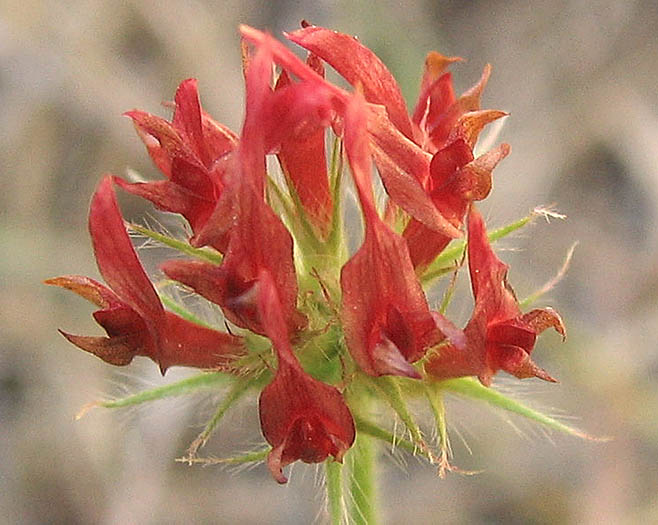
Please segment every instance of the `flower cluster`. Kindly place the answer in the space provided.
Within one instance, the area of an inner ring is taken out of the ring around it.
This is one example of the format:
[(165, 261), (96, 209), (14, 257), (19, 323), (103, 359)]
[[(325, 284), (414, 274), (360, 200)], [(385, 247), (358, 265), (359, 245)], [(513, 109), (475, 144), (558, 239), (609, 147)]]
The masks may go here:
[[(62, 333), (71, 343), (113, 365), (128, 365), (136, 355), (150, 357), (164, 373), (170, 366), (189, 366), (227, 375), (259, 394), (261, 430), (268, 444), (267, 466), (278, 483), (287, 481), (282, 469), (292, 462), (320, 463), (330, 456), (339, 463), (361, 433), (380, 436), (367, 421), (369, 404), (383, 398), (406, 424), (415, 447), (434, 459), (406, 408), (404, 396), (439, 388), (451, 379), (475, 376), (487, 387), (500, 369), (520, 378), (554, 379), (530, 358), (538, 334), (550, 327), (565, 335), (561, 318), (552, 309), (536, 309), (524, 314), (507, 280), (507, 267), (493, 252), (483, 220), (474, 204), (491, 193), (493, 168), (510, 153), (507, 143), (476, 155), (476, 143), (483, 128), (506, 113), (481, 108), (480, 99), (491, 71), (488, 65), (476, 85), (457, 97), (448, 67), (461, 59), (432, 52), (427, 57), (416, 107), (409, 113), (397, 82), (380, 60), (354, 37), (306, 24), (285, 36), (309, 52), (305, 62), (268, 34), (241, 26), (246, 94), (245, 120), (239, 135), (212, 119), (201, 107), (195, 79), (184, 80), (176, 91), (172, 121), (137, 110), (127, 113), (164, 180), (134, 183), (109, 175), (102, 180), (91, 201), (89, 227), (98, 266), (107, 286), (84, 276), (63, 276), (46, 282), (72, 290), (101, 308), (93, 314), (108, 336), (92, 337)], [(190, 256), (166, 261), (160, 268), (167, 277), (222, 308), (228, 332), (202, 324), (181, 306), (165, 309), (164, 296), (145, 271), (132, 244), (115, 198), (115, 186), (151, 201), (158, 209), (184, 216), (192, 232), (186, 243), (143, 231)], [(430, 305), (425, 292), (431, 277), (457, 271), (462, 252), (466, 251), (474, 300), (472, 317), (463, 330)], [(350, 173), (363, 221), (362, 245), (351, 255), (347, 248), (348, 227), (343, 222), (347, 180), (343, 172)], [(324, 67), (329, 65), (354, 88), (347, 91), (325, 80)], [(382, 205), (373, 189), (373, 163), (387, 193)], [(281, 172), (273, 171), (267, 156), (276, 156)]]

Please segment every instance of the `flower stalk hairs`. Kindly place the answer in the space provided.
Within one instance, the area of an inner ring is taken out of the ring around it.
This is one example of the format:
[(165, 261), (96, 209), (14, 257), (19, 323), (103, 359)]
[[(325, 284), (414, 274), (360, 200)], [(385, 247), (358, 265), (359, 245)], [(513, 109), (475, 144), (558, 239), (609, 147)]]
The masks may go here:
[[(511, 152), (506, 143), (480, 153), (476, 144), (483, 129), (506, 113), (481, 108), (481, 97), (491, 72), (488, 65), (474, 87), (457, 97), (448, 67), (461, 59), (432, 52), (427, 57), (416, 107), (410, 114), (397, 83), (383, 63), (354, 37), (304, 23), (301, 29), (284, 36), (308, 52), (305, 62), (267, 33), (241, 26), (246, 97), (245, 119), (239, 135), (217, 122), (202, 109), (195, 79), (183, 80), (176, 93), (171, 121), (137, 110), (127, 112), (162, 178), (136, 184), (108, 174), (101, 180), (90, 204), (89, 229), (99, 270), (106, 284), (82, 276), (62, 276), (45, 282), (74, 291), (100, 308), (92, 314), (107, 334), (102, 337), (62, 333), (71, 343), (112, 365), (127, 366), (137, 356), (149, 357), (165, 373), (172, 365), (203, 369), (198, 375), (119, 400), (95, 404), (112, 408), (210, 387), (224, 388), (227, 396), (182, 461), (193, 463), (242, 463), (263, 461), (277, 482), (286, 483), (286, 467), (296, 461), (325, 464), (329, 519), (336, 523), (357, 515), (367, 523), (377, 520), (374, 476), (381, 443), (424, 457), (443, 475), (451, 469), (444, 394), (456, 394), (531, 418), (551, 428), (583, 437), (578, 431), (499, 393), (491, 386), (497, 374), (556, 381), (533, 360), (537, 336), (549, 327), (565, 337), (565, 327), (557, 312), (549, 308), (529, 310), (518, 301), (507, 280), (508, 266), (497, 257), (491, 243), (531, 222), (537, 211), (500, 230), (488, 231), (475, 203), (491, 193), (493, 169)], [(197, 455), (224, 414), (243, 395), (257, 396), (264, 448), (229, 458), (202, 458)], [(150, 200), (157, 209), (181, 215), (190, 227), (186, 241), (123, 221), (115, 194), (116, 188)], [(129, 230), (180, 253), (160, 266), (166, 278), (152, 282), (137, 256)], [(466, 327), (456, 326), (446, 315), (456, 276), (466, 260), (475, 304)], [(168, 292), (173, 282), (221, 308), (223, 325), (209, 326)], [(325, 67), (330, 66), (353, 87), (346, 90), (325, 80)], [(428, 300), (427, 290), (443, 283), (445, 299), (438, 305)], [(409, 403), (425, 399), (429, 418), (411, 412)], [(363, 223), (343, 221), (348, 206), (360, 211)], [(375, 195), (373, 174), (380, 178), (386, 195)], [(400, 420), (397, 435), (386, 421)]]

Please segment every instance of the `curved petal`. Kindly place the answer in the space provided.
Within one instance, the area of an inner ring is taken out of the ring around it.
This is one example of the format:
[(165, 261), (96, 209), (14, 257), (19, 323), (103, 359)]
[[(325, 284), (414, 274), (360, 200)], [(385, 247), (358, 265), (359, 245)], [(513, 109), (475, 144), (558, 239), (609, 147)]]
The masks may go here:
[(463, 234), (449, 222), (436, 208), (427, 192), (425, 186), (429, 180), (431, 156), (397, 130), (383, 112), (377, 106), (369, 106), (368, 129), (371, 136), (372, 154), (385, 187), (392, 200), (413, 217), (427, 226), (431, 230), (441, 232), (451, 238), (460, 238)]
[(117, 366), (125, 366), (131, 363), (137, 352), (135, 345), (128, 337), (106, 337), (84, 336), (70, 334), (60, 330), (60, 332), (67, 340), (81, 349), (98, 357), (108, 363)]
[(185, 135), (188, 139), (188, 143), (194, 150), (198, 157), (204, 165), (208, 165), (209, 157), (205, 142), (202, 120), (202, 112), (198, 93), (197, 80), (193, 78), (182, 81), (176, 92), (175, 99), (175, 109), (172, 122), (174, 127)]
[(284, 35), (289, 39), (320, 57), (328, 63), (352, 85), (361, 85), (367, 101), (385, 106), (390, 119), (403, 135), (410, 139), (414, 138), (406, 105), (399, 86), (396, 80), (380, 59), (369, 49), (361, 44), (356, 38), (342, 33), (315, 26), (310, 26)]
[(111, 289), (126, 303), (146, 320), (157, 323), (163, 320), (164, 309), (154, 288), (138, 258), (124, 225), (116, 200), (111, 176), (105, 176), (101, 182), (92, 199), (89, 218), (89, 227), (98, 266), (101, 273)]

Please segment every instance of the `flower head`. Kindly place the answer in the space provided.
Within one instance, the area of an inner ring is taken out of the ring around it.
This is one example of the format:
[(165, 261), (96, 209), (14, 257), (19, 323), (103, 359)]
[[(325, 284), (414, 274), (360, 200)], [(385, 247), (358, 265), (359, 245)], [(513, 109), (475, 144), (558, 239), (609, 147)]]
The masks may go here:
[[(450, 389), (498, 404), (501, 397), (471, 379), (443, 380), (475, 375), (487, 387), (500, 369), (521, 378), (534, 376), (553, 381), (530, 357), (538, 334), (551, 326), (564, 336), (562, 319), (552, 309), (536, 309), (524, 315), (506, 279), (508, 267), (492, 252), (483, 221), (472, 203), (486, 198), (492, 189), (492, 171), (510, 151), (505, 143), (477, 156), (476, 143), (484, 127), (506, 113), (480, 108), (480, 100), (491, 71), (487, 65), (478, 83), (457, 98), (447, 66), (461, 59), (429, 53), (415, 110), (410, 115), (397, 82), (381, 60), (354, 37), (307, 24), (286, 36), (309, 52), (304, 62), (269, 34), (241, 25), (246, 108), (240, 136), (213, 120), (201, 107), (195, 79), (183, 80), (176, 93), (171, 121), (137, 110), (127, 112), (164, 180), (131, 184), (119, 178), (106, 175), (92, 198), (89, 227), (99, 269), (107, 285), (82, 276), (61, 276), (46, 283), (70, 289), (100, 307), (93, 317), (107, 332), (106, 338), (63, 334), (73, 344), (113, 365), (128, 365), (135, 356), (148, 356), (164, 371), (173, 364), (214, 370), (185, 380), (184, 389), (228, 372), (229, 394), (185, 459), (191, 463), (223, 413), (242, 393), (255, 393), (266, 450), (248, 455), (263, 459), (276, 482), (285, 483), (284, 469), (293, 462), (329, 463), (332, 498), (341, 491), (339, 464), (348, 453), (355, 481), (361, 479), (357, 468), (371, 456), (369, 438), (401, 443), (432, 461), (438, 459), (407, 406), (408, 397), (426, 397), (435, 416), (440, 443), (439, 473), (447, 469), (448, 444), (441, 393)], [(187, 242), (136, 226), (136, 230), (180, 253), (160, 266), (166, 276), (221, 309), (227, 333), (208, 327), (183, 305), (160, 296), (141, 264), (124, 225), (112, 185), (150, 200), (158, 209), (183, 215), (193, 233)], [(466, 249), (458, 242), (438, 259), (450, 242), (462, 236), (468, 212), (468, 261), (475, 304), (471, 318), (463, 331), (436, 310), (424, 286), (432, 263), (434, 276), (452, 271), (451, 260)], [(347, 168), (355, 185), (363, 232), (362, 244), (350, 254), (343, 185)], [(390, 407), (408, 430), (409, 441), (379, 427), (378, 414)], [(331, 66), (353, 86), (353, 91), (337, 87), (324, 77), (325, 64)], [(385, 188), (381, 213), (371, 180), (373, 164)], [(340, 501), (332, 502), (333, 521), (340, 521)]]

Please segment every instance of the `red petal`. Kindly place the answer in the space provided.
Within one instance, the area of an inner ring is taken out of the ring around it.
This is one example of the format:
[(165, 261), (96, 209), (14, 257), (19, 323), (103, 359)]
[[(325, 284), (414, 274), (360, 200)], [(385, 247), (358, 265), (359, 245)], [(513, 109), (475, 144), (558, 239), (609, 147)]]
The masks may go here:
[(455, 184), (455, 190), (461, 197), (467, 201), (477, 201), (482, 200), (488, 196), (492, 186), (491, 175), (493, 170), (501, 160), (509, 154), (510, 148), (508, 144), (503, 143), (494, 149), (488, 152), (469, 163), (461, 169)]
[(249, 329), (257, 333), (264, 334), (257, 310), (257, 295), (255, 287), (257, 283), (254, 277), (240, 280), (230, 274), (222, 267), (199, 261), (170, 260), (165, 262), (161, 267), (162, 271), (169, 277), (193, 289), (196, 293), (222, 307), (223, 312), (228, 320), (237, 326)]
[[(273, 55), (275, 60), (282, 68), (298, 77), (301, 80), (315, 82), (321, 84), (325, 84), (323, 77), (314, 70), (304, 63), (293, 53), (280, 42), (268, 34), (248, 26), (244, 25), (240, 25), (240, 32), (245, 40), (259, 47), (267, 46)], [(335, 95), (342, 97), (346, 96), (345, 91), (329, 83), (328, 85)]]
[(266, 147), (265, 143), (266, 129), (272, 126), (272, 122), (263, 122), (267, 111), (267, 104), (272, 96), (270, 83), (272, 72), (272, 55), (268, 47), (262, 46), (251, 60), (246, 75), (246, 113), (241, 134), (239, 153), (242, 178), (255, 187), (261, 195), (263, 191), (266, 176), (265, 169), (265, 161)]
[[(382, 223), (376, 223), (373, 234), (367, 235), (364, 244), (344, 266), (341, 273), (341, 286), (343, 293), (341, 316), (344, 326), (346, 341), (350, 352), (361, 368), (370, 375), (392, 374), (400, 372), (400, 365), (385, 371), (381, 365), (385, 360), (374, 354), (376, 346), (382, 343), (384, 335), (390, 340), (395, 339), (393, 334), (402, 330), (415, 336), (395, 342), (395, 347), (410, 364), (422, 357), (429, 346), (438, 342), (441, 338), (430, 312), (424, 295), (413, 269), (404, 240), (389, 230)], [(402, 319), (394, 324), (387, 312), (394, 306)], [(393, 356), (389, 353), (387, 360)]]
[(452, 240), (452, 238), (438, 232), (431, 230), (421, 223), (412, 218), (402, 234), (407, 244), (408, 249), (413, 266), (421, 273), (423, 269), (427, 267), (448, 245)]
[(262, 391), (259, 401), (260, 418), (263, 435), (273, 448), (268, 459), (268, 465), (275, 479), (281, 483), (287, 482), (281, 471), (286, 465), (300, 459), (305, 462), (310, 463), (323, 461), (330, 455), (340, 461), (346, 452), (354, 442), (355, 434), (353, 419), (341, 395), (337, 389), (318, 381), (285, 361), (280, 361), (275, 379)]
[(225, 156), (229, 153), (237, 149), (239, 140), (238, 136), (227, 127), (217, 122), (202, 110), (202, 119), (203, 133), (206, 146), (211, 163), (215, 163), (219, 159)]
[[(434, 206), (455, 229), (461, 227), (468, 203), (455, 189), (455, 181), (459, 168), (473, 160), (472, 150), (463, 140), (456, 140), (435, 154), (432, 159), (429, 169), (431, 176), (428, 184)], [(430, 230), (427, 226), (412, 218), (405, 229), (404, 237), (407, 242), (414, 267), (422, 269), (432, 262), (443, 250), (449, 244), (453, 237), (440, 232)]]
[[(318, 97), (319, 92), (314, 85), (295, 86), (296, 91), (291, 94), (296, 98), (292, 102), (296, 107), (295, 112), (300, 114), (289, 125), (291, 129), (282, 140), (279, 150), (278, 159), (287, 178), (293, 185), (301, 203), (313, 224), (317, 227), (323, 236), (327, 235), (331, 220), (333, 206), (329, 186), (325, 148), (325, 126), (321, 120), (320, 111), (330, 112), (330, 104), (327, 98)], [(289, 89), (290, 83), (288, 76), (284, 70), (276, 83), (277, 95), (283, 89)], [(289, 115), (291, 111), (290, 104), (286, 104), (285, 113)]]
[(245, 182), (237, 181), (238, 188), (229, 187), (225, 198), (233, 197), (234, 208), (231, 214), (236, 219), (230, 226), (226, 224), (230, 236), (221, 267), (197, 261), (168, 261), (162, 268), (168, 276), (190, 286), (203, 296), (220, 305), (228, 318), (237, 325), (263, 334), (264, 330), (257, 313), (256, 302), (257, 295), (252, 288), (256, 285), (260, 271), (267, 270), (273, 277), (281, 300), (284, 316), (293, 334), (305, 324), (305, 318), (296, 308), (298, 288), (293, 260), (293, 243), (292, 238), (282, 222), (265, 202)]
[(491, 72), (491, 67), (487, 64), (478, 83), (463, 94), (459, 99), (455, 101), (450, 77), (439, 79), (433, 87), (431, 100), (426, 121), (426, 131), (435, 147), (440, 149), (446, 143), (451, 130), (459, 118), (465, 113), (480, 110), (480, 99)]
[[(543, 369), (537, 366), (532, 360), (527, 352), (522, 348), (511, 345), (497, 345), (492, 343), (488, 346), (487, 350), (489, 358), (495, 367), (494, 370), (501, 369), (520, 379), (534, 377), (551, 382), (558, 382), (552, 377)], [(487, 381), (490, 383), (490, 377), (485, 376), (483, 383), (488, 386)]]
[(155, 153), (154, 161), (160, 168), (162, 163), (162, 153), (157, 151), (154, 146), (150, 141), (145, 140), (145, 136), (153, 137), (159, 144), (162, 151), (171, 161), (175, 158), (180, 158), (184, 159), (190, 163), (201, 165), (195, 153), (186, 142), (179, 132), (175, 129), (173, 125), (164, 119), (142, 111), (134, 110), (123, 114), (131, 118), (140, 135), (151, 152)]
[(115, 176), (112, 181), (124, 190), (135, 195), (145, 198), (153, 203), (158, 209), (183, 215), (191, 225), (193, 231), (199, 231), (207, 222), (215, 207), (215, 202), (205, 199), (181, 186), (170, 181), (158, 181), (143, 183), (129, 183)]
[(429, 118), (430, 112), (444, 111), (450, 105), (455, 101), (455, 97), (450, 73), (442, 74), (451, 63), (464, 60), (459, 57), (447, 57), (435, 51), (431, 51), (427, 56), (425, 62), (425, 69), (421, 83), (421, 87), (417, 103), (414, 111), (412, 120), (417, 126), (421, 126), (421, 121)]
[(83, 350), (92, 354), (98, 357), (107, 363), (118, 366), (124, 366), (129, 364), (137, 353), (134, 343), (127, 337), (100, 337), (82, 336), (69, 334), (60, 330), (60, 333), (70, 342)]
[(354, 37), (319, 27), (312, 26), (286, 34), (287, 38), (315, 54), (327, 62), (353, 86), (360, 84), (363, 88), (366, 100), (373, 103), (384, 105), (392, 122), (408, 139), (413, 137), (411, 125), (406, 106), (398, 84), (390, 72), (379, 58), (370, 50), (361, 44)]
[(351, 169), (352, 174), (366, 222), (366, 227), (370, 227), (378, 218), (375, 206), (372, 185), (370, 151), (368, 137), (366, 132), (368, 123), (368, 112), (362, 94), (358, 90), (347, 104), (344, 120), (344, 135), (345, 149)]
[(171, 176), (171, 158), (158, 139), (141, 126), (141, 125), (133, 119), (133, 124), (138, 135), (146, 147), (150, 157), (158, 169), (168, 178)]
[(517, 318), (497, 323), (490, 323), (487, 330), (487, 341), (491, 343), (496, 343), (504, 345), (510, 345), (515, 347), (519, 347), (529, 354), (535, 345), (537, 334), (531, 327)]
[(291, 180), (300, 201), (315, 226), (319, 229), (323, 236), (327, 235), (331, 221), (333, 205), (329, 187), (325, 149), (325, 128), (319, 128), (305, 137), (295, 137), (282, 143), (278, 157), (282, 168), (287, 177)]
[(469, 267), (472, 288), (476, 303), (479, 307), (485, 310), (488, 322), (510, 319), (517, 317), (520, 313), (517, 301), (513, 291), (507, 283), (508, 266), (498, 259), (489, 243), (483, 219), (474, 206), (472, 206), (468, 220), (468, 247)]
[(486, 375), (484, 371), (488, 370), (486, 359), (486, 319), (481, 310), (475, 310), (471, 319), (464, 330), (465, 340), (465, 347), (461, 347), (454, 344), (441, 345), (429, 358), (424, 367), (426, 373), (434, 379), (441, 380), (458, 377), (477, 375), (481, 376)]
[(156, 323), (163, 320), (164, 310), (155, 290), (138, 258), (125, 228), (116, 200), (112, 184), (112, 176), (106, 176), (102, 181), (92, 199), (89, 218), (89, 228), (99, 269), (105, 280), (113, 291), (147, 321)]
[[(384, 183), (390, 195), (403, 209), (435, 231), (443, 231), (452, 237), (460, 237), (461, 233), (453, 227), (437, 212), (423, 188), (422, 183), (428, 176), (429, 158), (422, 159), (424, 152), (396, 128), (383, 111), (374, 111), (375, 115), (371, 122), (369, 115), (369, 130), (373, 136), (373, 152)], [(331, 92), (337, 111), (349, 101), (349, 95), (343, 90), (331, 84), (326, 83), (323, 78), (301, 61), (289, 50), (270, 36), (247, 26), (241, 26), (240, 30), (245, 39), (259, 46), (267, 45), (273, 54), (274, 60), (286, 70), (302, 80), (316, 83)]]
[(154, 352), (153, 341), (151, 333), (141, 317), (130, 307), (126, 304), (110, 289), (90, 278), (79, 276), (64, 276), (47, 280), (45, 284), (59, 286), (70, 290), (100, 307), (93, 315), (95, 319), (106, 331), (109, 337), (92, 337), (75, 335), (60, 331), (71, 343), (111, 364), (121, 366), (129, 364), (135, 355), (148, 355)]
[(530, 358), (538, 333), (551, 326), (563, 335), (564, 328), (558, 315), (550, 309), (533, 311), (522, 316), (513, 292), (506, 280), (508, 267), (497, 258), (489, 243), (482, 218), (473, 205), (469, 215), (468, 238), (469, 267), (475, 300), (475, 306), (471, 319), (465, 329), (466, 347), (464, 351), (452, 345), (440, 347), (438, 353), (432, 355), (424, 367), (428, 375), (438, 380), (476, 374), (485, 386), (489, 386), (495, 373), (502, 369), (519, 378), (537, 377), (547, 381), (556, 382), (547, 372), (536, 365)]
[(431, 156), (401, 134), (392, 124), (384, 114), (375, 107), (372, 107), (368, 119), (368, 130), (372, 138), (372, 154), (387, 192), (396, 203), (413, 217), (434, 231), (438, 231), (452, 238), (458, 238), (463, 234), (439, 213), (423, 186), (429, 178), (429, 169)]
[(369, 144), (366, 132), (366, 106), (358, 92), (347, 106), (345, 118), (345, 147), (366, 222), (366, 230), (364, 244), (344, 266), (341, 272), (341, 286), (343, 293), (341, 313), (348, 347), (352, 355), (362, 369), (370, 375), (390, 374), (417, 377), (417, 372), (409, 365), (422, 357), (428, 346), (437, 342), (440, 337), (428, 308), (424, 294), (413, 269), (404, 240), (389, 229), (378, 216), (375, 208), (370, 174)]
[(430, 166), (430, 191), (434, 192), (439, 191), (450, 183), (459, 169), (466, 165), (474, 159), (472, 149), (465, 141), (459, 139), (452, 142), (437, 152), (432, 158)]
[(208, 165), (209, 161), (208, 151), (205, 144), (205, 140), (202, 123), (202, 112), (200, 104), (196, 79), (191, 78), (184, 81), (179, 85), (175, 97), (175, 110), (173, 118), (173, 126), (187, 137), (188, 143), (194, 150), (201, 161), (204, 165)]
[(158, 360), (162, 373), (171, 366), (184, 366), (208, 369), (230, 369), (231, 364), (244, 355), (246, 351), (242, 337), (237, 336), (217, 331), (186, 320), (170, 312), (166, 312), (166, 322), (162, 338), (162, 350)]

